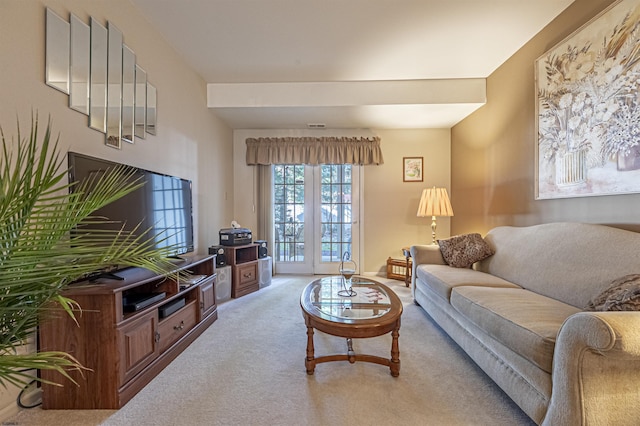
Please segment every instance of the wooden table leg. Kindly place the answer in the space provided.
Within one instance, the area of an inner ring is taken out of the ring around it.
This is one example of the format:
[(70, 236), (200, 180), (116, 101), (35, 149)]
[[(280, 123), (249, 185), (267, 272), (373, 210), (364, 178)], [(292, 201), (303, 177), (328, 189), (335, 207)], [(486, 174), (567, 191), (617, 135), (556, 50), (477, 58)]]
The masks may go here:
[(411, 268), (409, 258), (406, 259), (405, 278), (405, 283), (406, 287), (409, 287), (410, 285), (411, 279), (410, 274)]
[(409, 287), (411, 282), (411, 269), (412, 265), (411, 258), (410, 247), (403, 247), (403, 253), (405, 257), (406, 264), (405, 269), (405, 284), (408, 288)]
[(346, 338), (347, 344), (347, 353), (348, 361), (352, 364), (356, 362), (356, 355), (353, 349), (352, 339), (350, 338)]
[(398, 337), (399, 339), (400, 320), (398, 320), (396, 326), (393, 330), (391, 334), (392, 334), (392, 341), (391, 356), (390, 365), (391, 375), (398, 378), (400, 370), (399, 348)]
[(316, 365), (314, 354), (314, 349), (313, 336), (314, 334), (313, 327), (307, 326), (307, 344), (305, 364), (306, 370), (308, 375), (314, 375), (315, 363)]

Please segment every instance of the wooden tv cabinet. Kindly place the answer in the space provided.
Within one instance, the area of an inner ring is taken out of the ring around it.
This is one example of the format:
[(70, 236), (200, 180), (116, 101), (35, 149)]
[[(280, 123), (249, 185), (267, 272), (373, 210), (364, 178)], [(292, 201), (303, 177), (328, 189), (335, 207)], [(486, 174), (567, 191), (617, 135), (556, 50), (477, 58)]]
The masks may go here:
[(227, 253), (227, 259), (228, 263), (231, 267), (232, 273), (232, 297), (237, 298), (259, 290), (258, 263), (258, 244), (247, 244), (249, 245), (231, 246), (224, 246)]
[[(72, 355), (84, 366), (91, 369), (82, 373), (71, 372), (77, 386), (56, 372), (42, 370), (41, 377), (64, 386), (42, 385), (42, 409), (117, 409), (123, 406), (217, 319), (215, 292), (215, 256), (191, 256), (176, 265), (176, 270), (205, 276), (202, 280), (188, 286), (171, 278), (155, 274), (145, 269), (130, 268), (116, 273), (125, 280), (100, 279), (94, 283), (84, 282), (73, 285), (63, 294), (79, 303), (83, 312), (76, 314), (79, 326), (64, 313), (59, 313), (42, 323), (39, 330), (40, 351), (63, 351)], [(134, 311), (123, 303), (139, 295), (165, 293), (164, 298)]]

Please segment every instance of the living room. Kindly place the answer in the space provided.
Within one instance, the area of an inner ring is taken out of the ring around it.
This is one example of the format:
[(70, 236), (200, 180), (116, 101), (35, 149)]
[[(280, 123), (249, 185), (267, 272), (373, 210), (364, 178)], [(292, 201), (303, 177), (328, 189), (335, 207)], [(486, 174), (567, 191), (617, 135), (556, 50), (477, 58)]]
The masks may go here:
[[(632, 195), (545, 200), (534, 200), (535, 113), (533, 63), (541, 54), (600, 12), (611, 2), (591, 1), (574, 3), (487, 78), (487, 103), (451, 129), (376, 129), (375, 133), (380, 136), (385, 162), (382, 166), (365, 167), (364, 203), (367, 219), (363, 224), (367, 252), (361, 266), (366, 272), (383, 272), (386, 258), (402, 256), (401, 248), (415, 242), (428, 242), (431, 236), (428, 221), (415, 215), (421, 191), (426, 186), (448, 187), (455, 216), (438, 218), (439, 231), (444, 236), (474, 231), (482, 233), (500, 224), (524, 225), (566, 220), (618, 224), (624, 227), (634, 227), (633, 210), (637, 197)], [(122, 150), (106, 149), (103, 134), (87, 127), (86, 117), (68, 108), (68, 96), (45, 86), (42, 75), (45, 64), (43, 4), (11, 2), (3, 7), (15, 9), (7, 13), (5, 55), (14, 59), (4, 63), (5, 75), (14, 75), (12, 84), (3, 85), (4, 98), (13, 100), (2, 104), (2, 124), (5, 134), (14, 134), (16, 117), (25, 125), (36, 110), (42, 119), (51, 115), (54, 133), (59, 133), (61, 148), (194, 180), (196, 199), (197, 245), (201, 250), (218, 241), (217, 231), (234, 220), (250, 228), (258, 224), (253, 209), (246, 209), (246, 192), (253, 190), (242, 185), (252, 168), (243, 165), (242, 139), (211, 111), (201, 106), (206, 103), (206, 83), (184, 63), (170, 46), (158, 42), (159, 37), (134, 10), (123, 12), (129, 5), (117, 9), (102, 3), (88, 5), (80, 1), (62, 4), (59, 13), (72, 12), (85, 21), (94, 15), (115, 21), (136, 53), (138, 63), (146, 68), (149, 78), (159, 89), (158, 134), (138, 144), (125, 145)], [(424, 157), (424, 183), (403, 183), (401, 164), (405, 156)], [(8, 17), (18, 13), (31, 25), (17, 23)], [(203, 181), (211, 183), (206, 192), (199, 189)], [(311, 135), (322, 130), (301, 130)], [(56, 2), (44, 4), (55, 9)]]
[[(131, 2), (124, 0), (113, 1), (59, 0), (26, 1), (8, 0), (1, 4), (2, 52), (5, 81), (1, 86), (0, 125), (6, 136), (16, 135), (16, 117), (23, 132), (36, 111), (43, 122), (51, 117), (54, 136), (60, 134), (59, 145), (61, 152), (73, 151), (193, 180), (194, 198), (195, 245), (197, 252), (206, 253), (207, 247), (218, 242), (218, 229), (229, 227), (233, 219), (250, 229), (258, 229), (258, 216), (247, 194), (254, 194), (253, 169), (245, 164), (244, 139), (257, 136), (320, 135), (347, 133), (324, 130), (279, 130), (233, 129), (207, 107), (207, 82), (193, 70)], [(364, 167), (362, 208), (366, 216), (361, 229), (364, 250), (359, 262), (361, 273), (384, 275), (387, 257), (402, 258), (402, 247), (429, 242), (431, 238), (430, 219), (415, 216), (422, 188), (433, 186), (448, 188), (455, 216), (438, 218), (438, 237), (475, 232), (483, 234), (500, 225), (524, 226), (553, 222), (570, 221), (609, 224), (636, 232), (639, 228), (636, 216), (638, 194), (535, 200), (536, 131), (534, 62), (537, 58), (615, 2), (608, 0), (576, 0), (486, 78), (486, 103), (452, 128), (376, 129), (349, 131), (349, 135), (379, 135), (384, 156), (384, 165)], [(88, 127), (86, 116), (69, 108), (67, 95), (46, 85), (44, 81), (45, 57), (45, 10), (47, 6), (66, 18), (70, 12), (86, 23), (92, 18), (115, 23), (158, 92), (158, 114), (157, 133), (116, 150), (105, 145), (105, 134)], [(421, 183), (402, 182), (402, 157), (423, 157), (424, 177)], [(0, 408), (14, 404), (13, 398)]]

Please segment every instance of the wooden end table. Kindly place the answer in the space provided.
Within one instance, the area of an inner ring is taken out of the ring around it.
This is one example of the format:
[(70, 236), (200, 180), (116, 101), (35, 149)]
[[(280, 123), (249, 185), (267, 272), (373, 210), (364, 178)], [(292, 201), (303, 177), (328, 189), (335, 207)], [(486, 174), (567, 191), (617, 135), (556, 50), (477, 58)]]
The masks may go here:
[[(343, 279), (340, 275), (317, 279), (306, 286), (302, 293), (300, 303), (307, 330), (307, 344), (305, 364), (307, 374), (313, 375), (316, 364), (333, 361), (348, 361), (352, 363), (363, 361), (388, 366), (393, 377), (398, 377), (400, 369), (399, 348), (398, 340), (403, 306), (397, 295), (385, 285), (364, 277), (352, 277), (352, 283), (357, 295), (352, 297), (344, 297), (337, 294), (342, 288)], [(355, 353), (352, 344), (352, 338), (367, 338), (380, 336), (390, 332), (392, 336), (391, 358)], [(314, 329), (331, 335), (347, 338), (347, 353), (315, 357), (313, 337)]]

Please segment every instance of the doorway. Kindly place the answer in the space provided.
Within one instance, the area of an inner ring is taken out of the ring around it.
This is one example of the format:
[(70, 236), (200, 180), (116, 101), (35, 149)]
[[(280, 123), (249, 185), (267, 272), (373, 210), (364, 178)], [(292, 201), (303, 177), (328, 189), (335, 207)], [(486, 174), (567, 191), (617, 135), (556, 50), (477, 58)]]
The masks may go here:
[(358, 263), (359, 258), (360, 176), (360, 166), (348, 164), (311, 166), (301, 165), (272, 165), (274, 235), (275, 239), (273, 256), (275, 272), (281, 274), (336, 274), (342, 257), (346, 253)]

